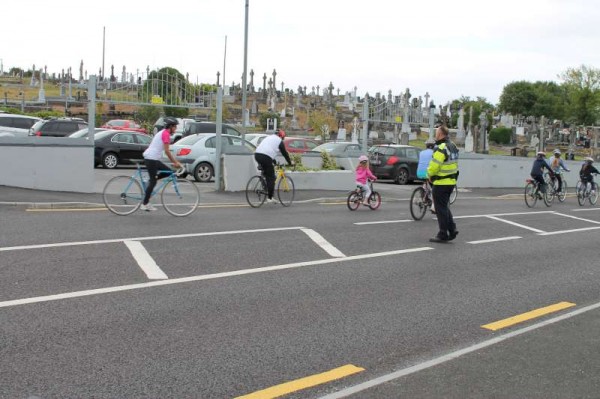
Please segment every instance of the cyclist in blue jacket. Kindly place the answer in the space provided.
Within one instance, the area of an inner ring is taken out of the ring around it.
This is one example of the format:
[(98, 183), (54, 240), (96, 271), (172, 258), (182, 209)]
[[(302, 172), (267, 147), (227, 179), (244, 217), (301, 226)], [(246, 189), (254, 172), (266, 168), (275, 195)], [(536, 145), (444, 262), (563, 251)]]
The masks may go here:
[[(543, 193), (547, 192), (546, 191), (546, 185), (543, 176), (543, 170), (546, 169), (549, 173), (552, 178), (554, 178), (554, 173), (546, 161), (545, 157), (546, 155), (543, 151), (539, 151), (536, 155), (536, 159), (534, 160), (530, 174), (533, 179), (538, 183), (539, 190)], [(538, 193), (538, 196), (541, 197), (541, 194)]]

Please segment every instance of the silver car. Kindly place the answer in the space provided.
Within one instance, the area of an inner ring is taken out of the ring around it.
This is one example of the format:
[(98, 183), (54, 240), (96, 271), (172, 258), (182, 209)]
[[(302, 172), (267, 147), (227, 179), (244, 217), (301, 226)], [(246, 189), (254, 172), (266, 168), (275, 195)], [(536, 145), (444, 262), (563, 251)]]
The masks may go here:
[[(208, 182), (214, 177), (214, 167), (216, 160), (216, 133), (203, 133), (201, 134), (193, 134), (185, 137), (170, 146), (170, 151), (175, 157), (185, 168), (187, 173), (192, 175), (197, 182)], [(250, 154), (254, 153), (256, 147), (247, 140), (242, 140), (241, 137), (230, 135), (222, 135), (222, 153), (235, 153)]]

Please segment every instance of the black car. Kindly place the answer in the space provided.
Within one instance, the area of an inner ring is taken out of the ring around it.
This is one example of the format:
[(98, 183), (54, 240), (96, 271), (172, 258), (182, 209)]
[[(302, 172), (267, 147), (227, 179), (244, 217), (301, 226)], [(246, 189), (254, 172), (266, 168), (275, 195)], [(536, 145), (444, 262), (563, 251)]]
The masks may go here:
[(392, 179), (398, 184), (406, 184), (417, 178), (417, 170), (420, 148), (406, 145), (377, 145), (369, 148), (369, 160), (372, 173), (379, 179)]
[(105, 168), (111, 169), (116, 167), (121, 164), (132, 164), (134, 160), (143, 160), (143, 153), (148, 147), (151, 142), (152, 138), (145, 134), (137, 132), (118, 130), (108, 130), (94, 134), (94, 166), (101, 165)]
[(41, 120), (33, 125), (29, 133), (30, 136), (39, 136), (62, 137), (68, 136), (72, 133), (85, 128), (89, 125), (82, 118), (68, 118), (54, 118), (46, 120)]

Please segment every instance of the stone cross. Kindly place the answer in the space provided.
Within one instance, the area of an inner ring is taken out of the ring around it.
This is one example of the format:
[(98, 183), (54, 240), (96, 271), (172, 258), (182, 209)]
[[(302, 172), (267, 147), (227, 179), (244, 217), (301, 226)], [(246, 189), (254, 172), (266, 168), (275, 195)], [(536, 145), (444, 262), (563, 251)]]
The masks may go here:
[(275, 69), (274, 68), (272, 75), (272, 80), (274, 89), (276, 86), (276, 76), (277, 74)]
[(430, 96), (428, 92), (426, 92), (425, 96), (424, 94), (425, 100), (425, 108), (428, 108), (429, 106), (429, 100)]
[(123, 66), (121, 80), (122, 83), (125, 83), (126, 81), (127, 74), (126, 73), (126, 67), (124, 64)]
[(220, 85), (220, 73), (221, 72), (217, 71), (217, 79), (216, 86), (219, 87)]
[(254, 76), (254, 72), (253, 69), (251, 69), (250, 74), (250, 91), (253, 92), (254, 92), (254, 84), (253, 80)]

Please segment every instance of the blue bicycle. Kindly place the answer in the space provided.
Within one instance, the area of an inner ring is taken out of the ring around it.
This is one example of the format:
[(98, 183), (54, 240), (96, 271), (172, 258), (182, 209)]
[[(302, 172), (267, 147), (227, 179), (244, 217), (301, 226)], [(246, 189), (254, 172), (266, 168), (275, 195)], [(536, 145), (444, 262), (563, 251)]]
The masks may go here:
[[(107, 208), (115, 214), (121, 216), (128, 215), (136, 211), (141, 206), (148, 181), (148, 176), (146, 170), (141, 168), (139, 163), (136, 163), (137, 167), (137, 171), (131, 176), (118, 176), (114, 177), (108, 181), (103, 190), (103, 200)], [(179, 171), (166, 170), (162, 170), (157, 173), (167, 175), (167, 177), (160, 179), (152, 193), (151, 197), (160, 192), (161, 203), (166, 211), (173, 216), (185, 216), (189, 215), (195, 211), (199, 202), (199, 189), (191, 182), (184, 179), (178, 179), (178, 175)]]

